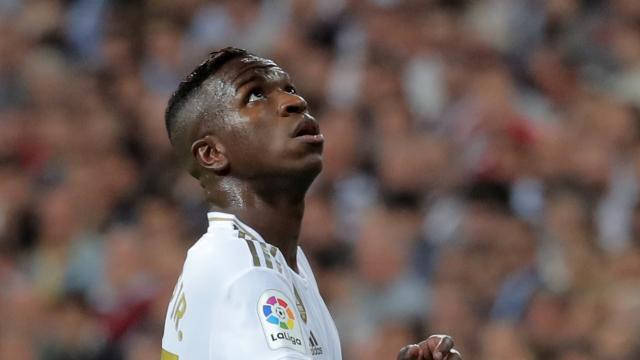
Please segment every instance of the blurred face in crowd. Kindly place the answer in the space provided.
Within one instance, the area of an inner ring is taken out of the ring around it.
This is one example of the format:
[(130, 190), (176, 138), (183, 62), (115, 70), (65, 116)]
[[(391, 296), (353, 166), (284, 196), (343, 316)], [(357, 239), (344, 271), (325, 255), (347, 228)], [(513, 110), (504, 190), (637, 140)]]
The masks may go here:
[(482, 336), (483, 338), (481, 342), (483, 345), (481, 359), (504, 358), (512, 359), (533, 360), (533, 355), (529, 352), (526, 345), (519, 336), (515, 327), (510, 324), (497, 323), (487, 327)]
[(392, 212), (382, 209), (375, 209), (366, 215), (358, 237), (356, 252), (356, 259), (358, 270), (363, 279), (375, 286), (387, 286), (399, 277), (406, 269), (406, 260), (409, 254), (410, 237), (403, 225), (398, 221), (394, 221)]
[(324, 152), (324, 163), (322, 177), (328, 180), (335, 180), (347, 175), (356, 165), (358, 159), (359, 141), (358, 134), (362, 132), (357, 122), (357, 119), (352, 112), (346, 111), (331, 111), (324, 114), (320, 119), (323, 125), (323, 132), (326, 136), (328, 146)]
[(397, 354), (397, 348), (402, 346), (415, 340), (409, 325), (404, 322), (388, 322), (381, 326), (374, 336), (373, 346), (363, 348), (354, 356), (355, 360), (366, 360), (375, 358), (380, 359), (393, 359)]

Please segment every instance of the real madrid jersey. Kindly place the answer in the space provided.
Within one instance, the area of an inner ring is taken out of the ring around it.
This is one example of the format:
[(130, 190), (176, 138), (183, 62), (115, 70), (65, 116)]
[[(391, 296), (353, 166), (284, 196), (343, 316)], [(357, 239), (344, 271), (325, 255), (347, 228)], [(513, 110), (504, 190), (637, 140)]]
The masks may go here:
[(301, 249), (297, 250), (298, 273), (289, 268), (281, 252), (275, 247), (265, 242), (259, 234), (229, 214), (213, 212), (208, 214), (209, 230), (190, 249), (167, 310), (162, 345), (162, 360), (283, 359), (315, 360), (324, 359), (342, 359), (337, 330), (320, 294), (310, 267)]

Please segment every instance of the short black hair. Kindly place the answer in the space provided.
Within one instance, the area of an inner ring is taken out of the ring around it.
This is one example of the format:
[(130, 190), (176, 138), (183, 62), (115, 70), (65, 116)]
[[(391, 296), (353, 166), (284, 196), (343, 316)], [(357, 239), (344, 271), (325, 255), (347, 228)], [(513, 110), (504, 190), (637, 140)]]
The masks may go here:
[(246, 50), (232, 47), (227, 47), (211, 52), (206, 60), (199, 65), (180, 83), (177, 89), (170, 98), (165, 113), (165, 124), (170, 142), (175, 145), (175, 136), (178, 129), (182, 128), (179, 114), (185, 107), (193, 97), (201, 86), (210, 76), (214, 74), (225, 64), (231, 60), (238, 57), (250, 55)]

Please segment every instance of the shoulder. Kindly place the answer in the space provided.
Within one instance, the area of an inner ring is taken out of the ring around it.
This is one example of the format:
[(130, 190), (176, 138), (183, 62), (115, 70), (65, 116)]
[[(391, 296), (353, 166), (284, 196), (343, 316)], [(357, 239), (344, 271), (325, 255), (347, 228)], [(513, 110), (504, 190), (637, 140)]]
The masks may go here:
[(305, 254), (304, 253), (302, 248), (298, 245), (297, 252), (297, 261), (299, 269), (304, 274), (306, 278), (310, 279), (316, 289), (317, 287), (316, 280), (310, 264)]
[(230, 230), (218, 230), (218, 231), (206, 233), (189, 249), (184, 265), (182, 275), (183, 281), (196, 282), (206, 282), (209, 286), (217, 283), (221, 285), (229, 282), (250, 272), (257, 272), (272, 276), (284, 276), (283, 265), (277, 250), (274, 246), (252, 238), (241, 232)]

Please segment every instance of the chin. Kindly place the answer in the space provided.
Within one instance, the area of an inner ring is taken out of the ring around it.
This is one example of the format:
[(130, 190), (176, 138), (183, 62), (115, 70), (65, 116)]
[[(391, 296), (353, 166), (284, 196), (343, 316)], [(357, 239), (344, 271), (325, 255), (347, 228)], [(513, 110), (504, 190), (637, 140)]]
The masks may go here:
[(319, 154), (314, 156), (310, 155), (301, 159), (291, 160), (284, 162), (280, 162), (278, 166), (268, 173), (264, 174), (264, 178), (271, 186), (269, 192), (273, 193), (279, 189), (293, 196), (299, 196), (299, 199), (302, 199), (311, 185), (322, 169), (322, 158)]
[(304, 163), (299, 167), (301, 167), (300, 171), (303, 173), (307, 173), (311, 174), (315, 177), (320, 173), (323, 167), (322, 154), (318, 154), (316, 155), (311, 155), (304, 159)]
[(296, 178), (300, 177), (302, 179), (313, 180), (321, 171), (323, 166), (322, 155), (320, 154), (309, 154), (309, 155), (290, 163), (286, 168), (285, 172), (291, 177)]

